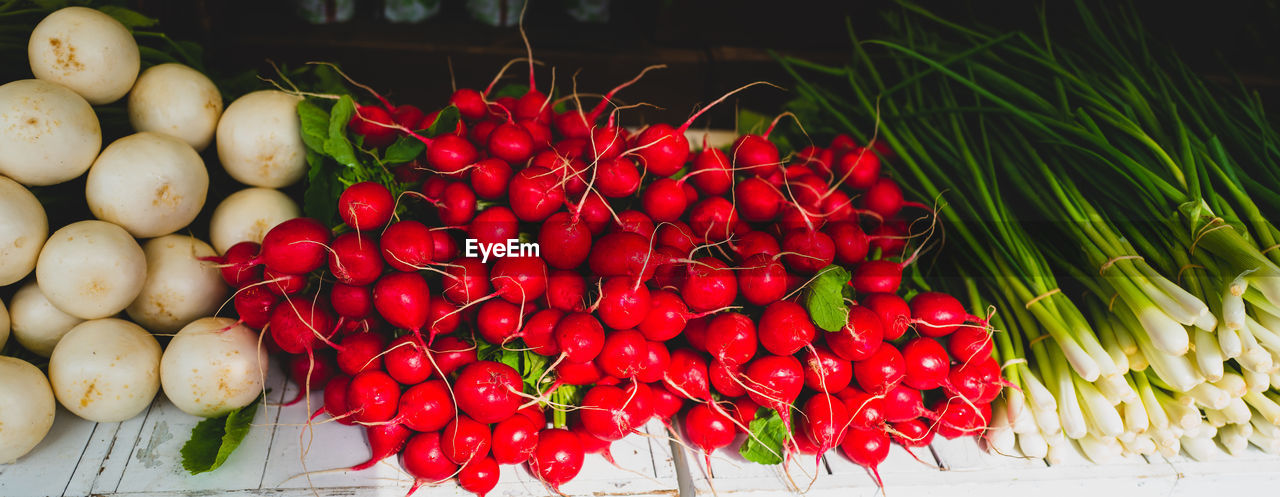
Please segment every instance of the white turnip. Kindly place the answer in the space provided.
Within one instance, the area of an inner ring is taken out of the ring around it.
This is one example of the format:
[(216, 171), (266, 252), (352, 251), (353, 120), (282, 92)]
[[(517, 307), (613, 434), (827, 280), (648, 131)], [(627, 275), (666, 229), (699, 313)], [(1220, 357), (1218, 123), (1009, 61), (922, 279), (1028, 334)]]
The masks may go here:
[(35, 196), (20, 184), (8, 178), (0, 176), (0, 223), (0, 286), (12, 284), (27, 276), (35, 267), (37, 258), (48, 234), (48, 225), (45, 211)]
[(11, 331), (14, 339), (27, 350), (43, 357), (48, 357), (62, 337), (72, 328), (85, 320), (67, 314), (57, 308), (48, 300), (35, 282), (31, 281), (18, 290), (10, 301), (9, 312)]
[(217, 87), (208, 77), (196, 70), (182, 64), (167, 63), (147, 68), (138, 78), (129, 95), (128, 102), (129, 119), (135, 131), (160, 133), (180, 139), (198, 151), (203, 151), (212, 141), (223, 107), (222, 97)]
[(0, 151), (0, 173), (25, 185), (40, 186), (62, 183), (80, 176), (90, 167), (101, 148), (102, 140), (100, 123), (91, 106), (78, 94), (60, 85), (46, 81), (30, 79), (16, 81), (0, 86), (0, 131)]
[(306, 150), (300, 134), (300, 121), (296, 109), (301, 98), (273, 90), (262, 90), (242, 96), (227, 107), (219, 121), (216, 134), (216, 143), (218, 156), (224, 168), (236, 180), (248, 185), (270, 188), (281, 188), (299, 181), (306, 171)]
[(223, 302), (227, 288), (216, 265), (199, 259), (215, 256), (212, 247), (200, 240), (183, 235), (169, 235), (148, 241), (143, 248), (147, 263), (146, 279), (141, 293), (126, 310), (131, 319), (154, 333), (173, 333), (198, 318), (214, 314)]
[(301, 210), (297, 203), (280, 191), (268, 188), (247, 188), (231, 194), (215, 208), (210, 221), (210, 243), (219, 254), (225, 254), (228, 249), (237, 243), (245, 241), (261, 243), (267, 232), (283, 221), (301, 216)]
[(28, 55), (32, 72), (37, 78), (58, 83), (73, 90), (95, 105), (107, 104), (122, 98), (133, 86), (140, 68), (140, 55), (139, 48), (131, 33), (123, 24), (101, 11), (84, 7), (67, 7), (54, 12), (43, 19), (32, 32), (28, 44)]
[(196, 320), (182, 328), (169, 343), (160, 362), (159, 375), (166, 397), (179, 409), (189, 414), (205, 417), (217, 417), (250, 404), (262, 391), (268, 360), (265, 348), (258, 347), (258, 334), (229, 318), (208, 317)]
[(0, 446), (0, 464), (12, 463), (29, 452), (47, 435), (53, 423), (56, 406), (52, 390), (46, 377), (38, 368), (20, 359), (9, 357), (0, 357), (0, 404), (6, 407), (0, 411)]
[(161, 347), (154, 337), (138, 325), (119, 319), (109, 318), (87, 321), (78, 325), (68, 332), (55, 348), (49, 362), (49, 378), (55, 395), (62, 406), (83, 419), (98, 422), (117, 422), (129, 419), (141, 413), (152, 401), (160, 386)]
[(107, 222), (90, 220), (77, 222), (60, 229), (50, 236), (40, 254), (35, 271), (38, 284), (46, 297), (59, 309), (73, 316), (85, 319), (96, 319), (111, 316), (125, 309), (141, 293), (146, 277), (146, 258), (140, 246), (123, 228)]
[(121, 226), (136, 238), (151, 238), (172, 233), (188, 225), (199, 213), (205, 202), (209, 184), (208, 174), (200, 155), (182, 140), (166, 135), (148, 132), (142, 132), (119, 139), (106, 147), (95, 161), (88, 174), (86, 185), (86, 200), (95, 217)]

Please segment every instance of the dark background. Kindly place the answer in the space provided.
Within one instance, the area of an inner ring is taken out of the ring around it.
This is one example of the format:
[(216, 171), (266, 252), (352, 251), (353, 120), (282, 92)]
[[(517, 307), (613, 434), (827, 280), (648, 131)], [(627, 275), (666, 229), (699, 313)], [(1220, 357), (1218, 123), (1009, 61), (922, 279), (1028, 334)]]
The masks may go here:
[[(682, 122), (696, 106), (750, 81), (767, 80), (786, 86), (789, 79), (769, 57), (766, 48), (833, 64), (848, 60), (850, 46), (843, 20), (849, 17), (861, 38), (884, 33), (883, 14), (901, 10), (891, 0), (811, 1), (642, 1), (614, 0), (608, 24), (582, 24), (567, 17), (561, 0), (533, 0), (524, 22), (537, 59), (556, 68), (557, 88), (571, 89), (570, 76), (578, 70), (578, 91), (600, 93), (632, 77), (647, 65), (667, 64), (619, 96), (627, 103), (642, 101), (663, 107), (641, 111), (643, 121)], [(393, 101), (433, 108), (443, 105), (451, 92), (450, 60), (457, 85), (484, 88), (506, 61), (524, 56), (525, 50), (517, 29), (488, 27), (469, 18), (462, 0), (445, 0), (441, 14), (420, 24), (393, 24), (381, 19), (382, 0), (358, 0), (356, 19), (339, 25), (309, 25), (295, 15), (292, 0), (135, 0), (138, 9), (163, 21), (160, 28), (179, 38), (202, 42), (211, 68), (227, 71), (256, 68), (270, 74), (267, 58), (292, 65), (319, 60), (337, 62), (350, 76), (389, 95)], [(1160, 43), (1169, 43), (1204, 74), (1227, 82), (1231, 68), (1275, 110), (1280, 99), (1280, 0), (1216, 2), (1169, 0), (1136, 2), (1143, 19)], [(917, 0), (932, 11), (956, 18), (974, 17), (997, 27), (1036, 29), (1035, 6), (1044, 6), (1059, 36), (1072, 36), (1073, 1), (957, 1)], [(788, 98), (784, 91), (759, 86), (742, 95), (738, 102), (762, 110), (774, 110)], [(732, 107), (725, 106), (700, 125), (732, 127)], [(526, 82), (526, 67), (512, 67), (505, 81)], [(539, 85), (550, 85), (551, 71), (546, 66), (538, 69)]]

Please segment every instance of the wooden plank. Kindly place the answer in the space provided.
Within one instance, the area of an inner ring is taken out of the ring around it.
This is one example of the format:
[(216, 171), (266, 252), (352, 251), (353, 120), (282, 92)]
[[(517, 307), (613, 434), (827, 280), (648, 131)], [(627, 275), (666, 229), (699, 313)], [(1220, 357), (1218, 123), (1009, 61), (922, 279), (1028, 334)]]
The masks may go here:
[(123, 475), (123, 470), (147, 416), (158, 403), (153, 400), (152, 404), (140, 415), (120, 423), (99, 424), (88, 442), (84, 453), (64, 494), (69, 495), (86, 495), (92, 492), (114, 491)]
[(0, 495), (11, 497), (62, 495), (67, 488), (97, 424), (80, 418), (59, 406), (55, 414), (54, 422), (47, 436), (30, 452), (14, 464), (0, 465)]

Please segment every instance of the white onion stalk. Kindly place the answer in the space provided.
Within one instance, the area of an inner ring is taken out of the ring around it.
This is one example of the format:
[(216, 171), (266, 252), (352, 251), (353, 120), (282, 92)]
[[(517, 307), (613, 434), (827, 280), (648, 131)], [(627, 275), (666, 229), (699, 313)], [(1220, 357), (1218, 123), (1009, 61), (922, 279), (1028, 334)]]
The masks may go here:
[(1116, 369), (1122, 374), (1130, 369), (1128, 357), (1116, 338), (1114, 327), (1112, 321), (1108, 319), (1100, 319), (1095, 327), (1100, 342), (1112, 361), (1116, 365)]
[(1231, 359), (1239, 357), (1243, 352), (1243, 345), (1236, 331), (1229, 328), (1221, 321), (1215, 334), (1217, 338), (1220, 351), (1225, 359)]
[(1126, 451), (1135, 455), (1148, 455), (1156, 453), (1156, 445), (1152, 437), (1146, 434), (1138, 434), (1134, 439), (1127, 442), (1121, 442)]
[(1273, 401), (1262, 393), (1251, 391), (1243, 397), (1243, 400), (1260, 414), (1262, 418), (1274, 425), (1280, 425), (1280, 405)]
[(1123, 419), (1126, 433), (1141, 434), (1147, 431), (1150, 426), (1150, 420), (1147, 411), (1140, 400), (1124, 402), (1122, 406)]
[(1074, 449), (1070, 441), (1063, 433), (1059, 433), (1055, 435), (1046, 437), (1046, 442), (1048, 446), (1044, 459), (1050, 466), (1063, 464), (1070, 456)]
[(1158, 431), (1162, 431), (1167, 430), (1170, 424), (1167, 414), (1164, 410), (1149, 383), (1149, 381), (1144, 374), (1134, 374), (1130, 379), (1134, 384), (1134, 388), (1138, 392), (1142, 405), (1146, 412), (1146, 416), (1149, 421), (1149, 428)]
[(1202, 329), (1197, 328), (1193, 330), (1195, 347), (1194, 353), (1196, 366), (1200, 373), (1210, 382), (1216, 381), (1222, 378), (1224, 373), (1223, 363), (1225, 359), (1219, 345), (1217, 338), (1211, 333)]
[(1128, 383), (1125, 375), (1113, 375), (1115, 376), (1103, 377), (1092, 384), (1110, 400), (1113, 406), (1123, 402), (1132, 401), (1137, 399), (1137, 394)]
[(1259, 448), (1264, 452), (1271, 455), (1280, 455), (1280, 438), (1268, 437), (1255, 430), (1248, 438), (1251, 443)]
[(1020, 451), (1025, 457), (1042, 459), (1046, 458), (1048, 451), (1048, 445), (1043, 435), (1038, 432), (1030, 432), (1026, 433), (1017, 433), (1017, 439), (1018, 447)]
[(1058, 403), (1058, 415), (1063, 432), (1068, 438), (1077, 439), (1086, 435), (1088, 431), (1088, 424), (1079, 401), (1073, 381), (1076, 376), (1071, 374), (1064, 361), (1060, 360), (1058, 355), (1051, 352), (1054, 358), (1053, 365), (1057, 389), (1056, 396)]
[(1205, 416), (1206, 422), (1211, 425), (1217, 427), (1221, 427), (1228, 424), (1227, 416), (1220, 410), (1209, 408), (1203, 410)]
[(1038, 410), (1054, 410), (1057, 406), (1057, 401), (1053, 394), (1044, 384), (1040, 379), (1038, 375), (1032, 373), (1031, 369), (1025, 363), (1017, 366), (1021, 369), (1019, 377), (1023, 384), (1024, 392), (1031, 404)]
[(1140, 349), (1127, 356), (1130, 364), (1130, 370), (1139, 372), (1144, 371), (1149, 368), (1149, 362)]
[(1267, 310), (1263, 309), (1259, 306), (1253, 306), (1251, 309), (1256, 320), (1265, 328), (1273, 332), (1273, 334), (1280, 333), (1280, 318)]
[(1269, 374), (1270, 380), (1270, 384), (1272, 388), (1276, 389), (1280, 389), (1280, 371), (1276, 371)]
[(993, 406), (993, 415), (987, 429), (981, 438), (987, 446), (988, 451), (999, 455), (1016, 456), (1016, 438), (1009, 422), (1007, 409), (1002, 405)]
[(1078, 440), (1079, 445), (1086, 456), (1092, 461), (1099, 464), (1104, 464), (1120, 458), (1124, 449), (1114, 437), (1102, 437), (1091, 434)]
[[(1136, 311), (1136, 318), (1152, 343), (1160, 350), (1168, 354), (1179, 356), (1185, 354), (1189, 349), (1190, 339), (1185, 326), (1155, 306), (1148, 306)], [(1140, 332), (1134, 330), (1135, 336)]]
[(1199, 410), (1194, 407), (1176, 401), (1161, 392), (1156, 392), (1157, 398), (1164, 409), (1170, 421), (1170, 427), (1175, 426), (1184, 430), (1188, 430), (1193, 429), (1202, 424), (1202, 420)]
[(1262, 274), (1252, 275), (1247, 278), (1249, 285), (1257, 289), (1269, 301), (1273, 303), (1280, 303), (1280, 271), (1276, 271), (1276, 267), (1273, 265), (1262, 272)]
[(1247, 423), (1251, 419), (1252, 414), (1247, 403), (1242, 398), (1234, 398), (1222, 411), (1227, 417), (1229, 423), (1238, 424)]
[(1237, 330), (1242, 343), (1242, 354), (1235, 359), (1245, 368), (1258, 373), (1268, 373), (1273, 365), (1273, 361), (1270, 354), (1256, 339), (1252, 332), (1251, 328), (1247, 325)]
[[(1173, 306), (1166, 311), (1169, 315), (1174, 317), (1184, 324), (1190, 326), (1202, 322), (1208, 326), (1207, 330), (1212, 330), (1216, 325), (1216, 318), (1212, 316), (1207, 305), (1199, 298), (1161, 275), (1144, 262), (1138, 261), (1141, 263), (1135, 264), (1144, 274), (1160, 291), (1160, 296), (1169, 299)], [(1160, 302), (1156, 298), (1153, 302)]]
[(1248, 286), (1245, 277), (1255, 270), (1248, 270), (1237, 276), (1227, 284), (1222, 293), (1222, 320), (1229, 329), (1238, 330), (1245, 326), (1246, 309), (1243, 296)]
[(1157, 449), (1158, 453), (1165, 457), (1174, 457), (1178, 455), (1181, 449), (1180, 438), (1178, 437), (1164, 437), (1164, 440), (1158, 438), (1156, 439)]
[(1223, 390), (1210, 383), (1205, 382), (1198, 385), (1187, 391), (1187, 395), (1194, 399), (1200, 405), (1212, 409), (1224, 409), (1233, 397)]
[(1233, 372), (1226, 372), (1220, 380), (1213, 382), (1213, 385), (1225, 391), (1234, 398), (1238, 398), (1243, 397), (1248, 390), (1247, 384), (1244, 378), (1240, 375)]
[(1115, 335), (1115, 338), (1122, 350), (1127, 356), (1133, 355), (1139, 351), (1136, 340), (1126, 327), (1124, 322), (1117, 318), (1115, 314), (1109, 313), (1106, 319)]
[(1246, 423), (1244, 424), (1231, 424), (1219, 429), (1218, 440), (1230, 455), (1237, 456), (1243, 455), (1249, 444), (1248, 436), (1252, 434), (1252, 426)]
[(1251, 316), (1246, 316), (1246, 322), (1255, 339), (1265, 348), (1273, 352), (1280, 349), (1280, 336), (1272, 329), (1263, 325)]
[(1090, 422), (1093, 429), (1098, 435), (1113, 438), (1123, 433), (1125, 428), (1122, 418), (1112, 402), (1105, 396), (1092, 384), (1079, 379), (1075, 379), (1075, 387), (1082, 402), (1081, 403), (1086, 419)]
[(1251, 425), (1255, 431), (1269, 438), (1275, 438), (1280, 439), (1280, 428), (1266, 419), (1255, 411), (1252, 411), (1253, 415), (1250, 420)]
[(1180, 441), (1181, 447), (1194, 459), (1198, 461), (1207, 461), (1213, 459), (1219, 452), (1212, 438), (1206, 437), (1188, 437), (1184, 436)]

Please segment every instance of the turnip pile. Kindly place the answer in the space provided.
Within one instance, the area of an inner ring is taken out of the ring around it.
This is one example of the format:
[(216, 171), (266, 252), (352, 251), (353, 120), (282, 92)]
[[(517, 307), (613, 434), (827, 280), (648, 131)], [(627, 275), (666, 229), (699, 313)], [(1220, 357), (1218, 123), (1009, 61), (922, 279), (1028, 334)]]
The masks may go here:
[(223, 269), (241, 319), (284, 353), (291, 375), (320, 420), (359, 425), (367, 432), (371, 455), (349, 468), (358, 471), (395, 455), (418, 487), (452, 480), (480, 496), (493, 489), (504, 465), (521, 464), (554, 491), (577, 476), (586, 453), (611, 459), (609, 446), (657, 419), (672, 427), (683, 443), (709, 457), (745, 432), (742, 456), (767, 465), (789, 462), (800, 453), (806, 466), (834, 448), (873, 473), (892, 443), (923, 448), (935, 434), (950, 438), (983, 434), (1002, 384), (988, 323), (954, 297), (905, 280), (929, 240), (931, 208), (905, 199), (895, 181), (881, 173), (881, 156), (846, 135), (784, 155), (769, 137), (779, 120), (722, 148), (691, 148), (688, 129), (708, 110), (751, 84), (708, 104), (683, 123), (625, 127), (626, 110), (614, 101), (628, 81), (589, 106), (584, 95), (540, 91), (531, 59), (528, 86), (458, 90), (435, 111), (389, 101), (366, 87), (355, 96), (298, 92), (286, 78), (280, 88), (307, 97), (297, 105), (310, 168), (304, 217), (280, 223), (257, 242), (244, 242), (227, 249)]

